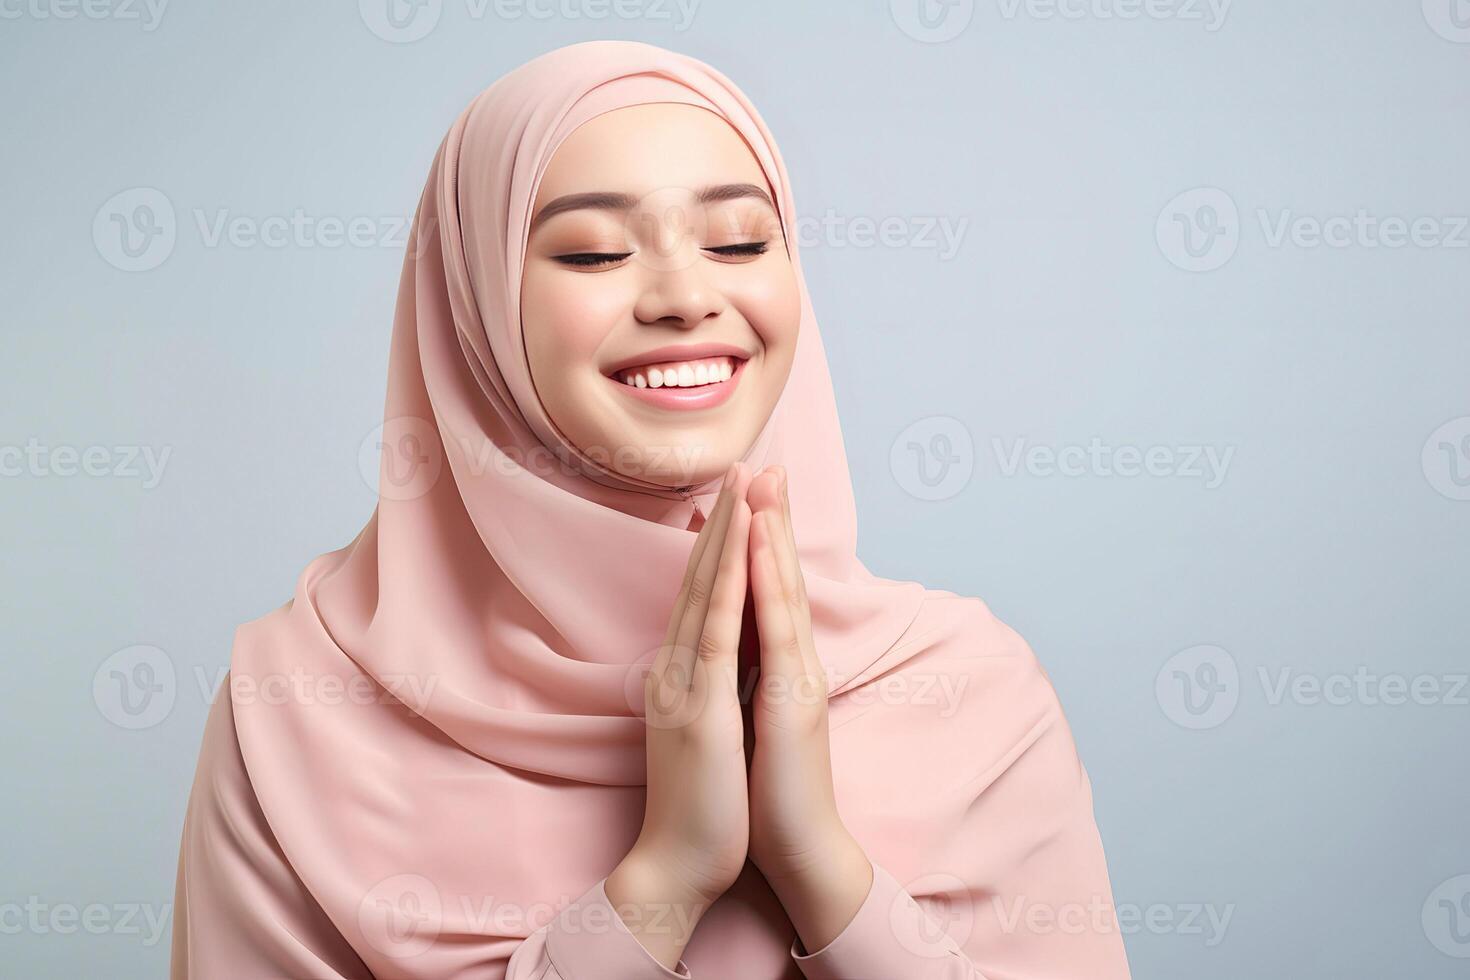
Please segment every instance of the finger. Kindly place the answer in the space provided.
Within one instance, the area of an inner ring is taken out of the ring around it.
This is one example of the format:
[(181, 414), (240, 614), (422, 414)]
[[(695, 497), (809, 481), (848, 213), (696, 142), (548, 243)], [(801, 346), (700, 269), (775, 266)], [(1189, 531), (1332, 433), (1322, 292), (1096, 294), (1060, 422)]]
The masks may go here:
[(733, 475), (739, 472), (738, 462), (727, 471), (711, 519), (707, 521), (698, 534), (690, 555), (663, 641), (650, 669), (650, 673), (661, 675), (667, 670), (683, 620), (688, 612), (688, 600), (697, 573), (711, 542), (721, 530), (716, 518), (728, 510), (728, 501), (737, 491)]
[(746, 502), (737, 495), (733, 505), (726, 539), (716, 573), (712, 596), (701, 634), (695, 645), (695, 655), (699, 660), (694, 666), (691, 687), (694, 703), (703, 704), (715, 681), (728, 682), (730, 691), (734, 693), (737, 657), (747, 585), (748, 542), (751, 513)]
[(724, 488), (709, 522), (713, 526), (710, 541), (702, 553), (689, 586), (684, 594), (684, 612), (678, 627), (666, 671), (673, 681), (682, 681), (686, 690), (691, 687), (696, 652), (714, 594), (717, 574), (723, 554), (730, 545), (730, 524), (735, 502), (744, 494), (740, 485), (743, 469), (738, 462), (730, 469), (736, 478)]
[(755, 512), (752, 522), (750, 572), (761, 650), (761, 670), (763, 676), (779, 676), (793, 681), (803, 665), (799, 636), (792, 615), (792, 604), (786, 594), (775, 555), (775, 543), (780, 529), (775, 526), (778, 519), (768, 509)]
[(810, 617), (804, 579), (800, 566), (787, 492), (787, 474), (782, 466), (779, 489), (781, 534), (776, 544), (777, 561), (788, 596), (793, 605), (793, 613), (800, 635), (804, 635), (801, 630), (810, 631)]
[(800, 557), (794, 533), (794, 523), (788, 492), (788, 472), (783, 465), (781, 469), (780, 494), (785, 535), (783, 554), (787, 560), (781, 567), (785, 570), (787, 586), (793, 598), (793, 614), (806, 673), (816, 680), (817, 693), (825, 698), (827, 687), (825, 670), (815, 647), (811, 611), (804, 574), (801, 568)]

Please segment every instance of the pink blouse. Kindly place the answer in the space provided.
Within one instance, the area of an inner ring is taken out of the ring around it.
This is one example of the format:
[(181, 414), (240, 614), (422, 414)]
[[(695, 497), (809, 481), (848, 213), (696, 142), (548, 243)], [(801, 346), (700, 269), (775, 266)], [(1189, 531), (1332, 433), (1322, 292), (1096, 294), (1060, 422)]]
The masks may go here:
[[(171, 980), (255, 980), (259, 978), (373, 978), (371, 971), (294, 870), (274, 836), (255, 795), (240, 752), (227, 683), (209, 714), (184, 826), (177, 877)], [(788, 969), (779, 976), (812, 980), (998, 980), (1003, 974), (985, 973), (884, 867), (873, 862), (870, 892), (848, 925), (825, 948), (803, 955), (798, 938), (788, 949)], [(541, 927), (512, 945), (487, 943), (479, 955), (466, 955), (452, 976), (492, 980), (694, 980), (684, 960), (670, 971), (652, 957), (618, 916), (606, 897), (603, 877)], [(1028, 962), (1087, 964), (1093, 980), (1127, 980), (1129, 972), (1118, 930), (1111, 929), (1019, 931), (1004, 942)], [(1048, 832), (1028, 860), (1040, 882), (1058, 875), (1080, 896), (1085, 882), (1104, 885), (1100, 895), (1109, 900), (1099, 841), (1089, 819), (1077, 835)], [(760, 980), (773, 979), (771, 951), (758, 946), (769, 937), (735, 932), (711, 913), (702, 920), (695, 936), (723, 947), (729, 970), (706, 967), (702, 977), (756, 978), (749, 964), (762, 962)], [(1050, 729), (1059, 751), (1072, 752), (1070, 736), (1063, 725)], [(743, 875), (731, 894), (750, 888)], [(603, 928), (576, 928), (590, 922), (607, 923)], [(1005, 971), (1007, 980), (1032, 976)], [(1090, 793), (1076, 801), (1090, 809)], [(704, 937), (705, 930), (730, 935)]]

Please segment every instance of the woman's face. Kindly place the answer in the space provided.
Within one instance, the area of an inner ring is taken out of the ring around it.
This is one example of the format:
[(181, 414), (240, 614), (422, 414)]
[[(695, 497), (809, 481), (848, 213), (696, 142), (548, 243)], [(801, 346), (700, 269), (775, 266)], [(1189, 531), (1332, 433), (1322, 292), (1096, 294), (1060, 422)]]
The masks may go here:
[(659, 103), (622, 108), (594, 117), (563, 140), (549, 163), (537, 193), (521, 289), (522, 325), (533, 381), (543, 404), (558, 428), (583, 452), (614, 471), (672, 488), (716, 478), (749, 449), (776, 405), (794, 359), (800, 315), (799, 293), (768, 184), (753, 154), (735, 129), (711, 111), (685, 104)]

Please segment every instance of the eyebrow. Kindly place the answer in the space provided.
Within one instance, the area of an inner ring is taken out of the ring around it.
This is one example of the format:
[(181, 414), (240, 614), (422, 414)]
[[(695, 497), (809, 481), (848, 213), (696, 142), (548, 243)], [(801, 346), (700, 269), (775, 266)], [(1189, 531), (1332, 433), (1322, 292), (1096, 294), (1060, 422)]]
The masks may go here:
[[(561, 196), (545, 204), (534, 218), (530, 226), (532, 230), (555, 215), (567, 211), (587, 209), (619, 211), (628, 211), (636, 204), (638, 199), (628, 194), (617, 192), (587, 192)], [(696, 192), (696, 201), (703, 205), (746, 198), (754, 198), (762, 201), (775, 212), (775, 206), (767, 192), (757, 185), (748, 183), (733, 183), (703, 187)]]

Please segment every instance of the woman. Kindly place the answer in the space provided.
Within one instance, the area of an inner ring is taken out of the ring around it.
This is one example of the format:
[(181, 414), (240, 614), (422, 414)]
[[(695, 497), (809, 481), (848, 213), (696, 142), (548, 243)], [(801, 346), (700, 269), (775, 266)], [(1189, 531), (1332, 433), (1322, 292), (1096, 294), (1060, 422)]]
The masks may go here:
[(645, 44), (600, 40), (553, 50), (500, 79), (466, 108), (440, 147), (416, 215), (393, 332), (377, 511), (354, 542), (307, 565), (291, 602), (238, 630), (227, 685), (210, 713), (184, 829), (175, 910), (173, 977), (742, 978), (1127, 978), (1086, 776), (1049, 679), (1024, 642), (977, 599), (873, 577), (856, 558), (854, 503), (823, 349), (792, 237), (796, 212), (785, 167), (757, 111), (730, 81), (701, 62)]

